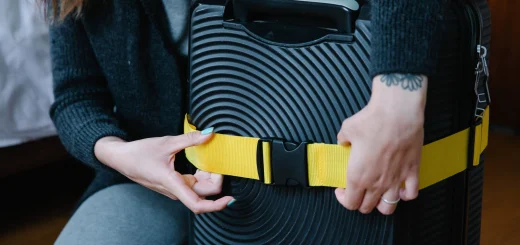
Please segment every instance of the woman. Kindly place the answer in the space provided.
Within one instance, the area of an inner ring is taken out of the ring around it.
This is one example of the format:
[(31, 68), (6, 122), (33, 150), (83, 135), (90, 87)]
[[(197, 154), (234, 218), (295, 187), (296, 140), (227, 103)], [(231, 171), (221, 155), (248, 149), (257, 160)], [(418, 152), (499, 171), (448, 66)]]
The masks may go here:
[[(211, 141), (212, 128), (205, 129), (200, 133), (182, 134), (182, 123), (185, 112), (186, 34), (191, 2), (187, 0), (139, 1), (121, 1), (52, 0), (55, 22), (51, 27), (51, 36), (55, 102), (51, 109), (51, 115), (64, 145), (71, 154), (82, 162), (96, 169), (96, 178), (86, 193), (85, 198), (57, 240), (56, 244), (181, 244), (186, 241), (188, 212), (201, 213), (219, 211), (234, 203), (233, 197), (227, 196), (211, 201), (204, 197), (220, 193), (223, 176), (198, 171), (195, 175), (185, 174), (186, 162), (181, 151), (187, 147)], [(440, 0), (388, 0), (372, 3), (372, 64), (373, 90), (369, 104), (354, 116), (345, 120), (338, 135), (338, 144), (353, 144), (349, 165), (347, 189), (336, 189), (336, 198), (345, 208), (366, 213), (376, 209), (383, 214), (392, 214), (399, 200), (410, 200), (416, 198), (418, 191), (418, 171), (423, 139), (423, 126), (428, 76), (432, 73), (436, 58), (435, 28), (444, 11)], [(418, 88), (406, 86), (411, 80), (420, 81)], [(393, 127), (381, 127), (378, 122), (384, 122)], [(399, 188), (404, 181), (407, 188)]]

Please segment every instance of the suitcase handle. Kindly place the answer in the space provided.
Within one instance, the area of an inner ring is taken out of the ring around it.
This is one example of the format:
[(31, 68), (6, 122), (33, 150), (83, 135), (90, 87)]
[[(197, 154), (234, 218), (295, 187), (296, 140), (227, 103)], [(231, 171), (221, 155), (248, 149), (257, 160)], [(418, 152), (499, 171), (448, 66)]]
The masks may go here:
[[(354, 32), (354, 22), (359, 9), (359, 4), (354, 0), (329, 0), (320, 2), (316, 2), (311, 0), (229, 0), (226, 5), (225, 16), (226, 20), (232, 20), (242, 22), (266, 21), (266, 19), (275, 20), (278, 22), (291, 22), (295, 24), (302, 24), (295, 21), (295, 19), (303, 22), (303, 24), (310, 24), (323, 28), (336, 30), (338, 34), (350, 34)], [(342, 4), (333, 4), (336, 2), (342, 2)]]

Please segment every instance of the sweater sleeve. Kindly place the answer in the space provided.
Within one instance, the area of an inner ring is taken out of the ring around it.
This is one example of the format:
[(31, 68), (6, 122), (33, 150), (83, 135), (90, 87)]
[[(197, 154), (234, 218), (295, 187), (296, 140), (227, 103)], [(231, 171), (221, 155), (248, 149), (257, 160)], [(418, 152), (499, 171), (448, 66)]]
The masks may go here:
[(105, 165), (98, 161), (94, 153), (94, 146), (97, 140), (106, 136), (115, 136), (127, 140), (128, 136), (126, 132), (120, 128), (114, 114), (114, 105), (104, 77), (94, 55), (86, 34), (80, 21), (68, 18), (62, 22), (54, 24), (50, 27), (52, 70), (54, 82), (54, 92), (55, 100), (50, 110), (50, 114), (63, 144), (70, 154), (82, 162), (96, 169), (109, 169)]
[(372, 65), (370, 73), (372, 77), (380, 74), (391, 73), (407, 73), (422, 74), (428, 76), (435, 72), (435, 68), (438, 57), (440, 43), (438, 39), (439, 35), (438, 31), (441, 25), (446, 4), (445, 0), (371, 0), (372, 32), (372, 50), (371, 57)]

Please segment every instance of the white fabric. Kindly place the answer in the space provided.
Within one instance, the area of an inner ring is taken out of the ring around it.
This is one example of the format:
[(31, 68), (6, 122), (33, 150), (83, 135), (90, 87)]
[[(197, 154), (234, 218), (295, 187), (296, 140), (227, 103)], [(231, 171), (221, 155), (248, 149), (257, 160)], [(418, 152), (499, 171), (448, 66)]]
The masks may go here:
[(41, 5), (35, 0), (0, 0), (0, 147), (18, 144), (48, 136), (55, 135), (56, 133), (49, 116), (49, 109), (53, 100), (51, 67), (49, 45), (48, 25), (45, 21)]

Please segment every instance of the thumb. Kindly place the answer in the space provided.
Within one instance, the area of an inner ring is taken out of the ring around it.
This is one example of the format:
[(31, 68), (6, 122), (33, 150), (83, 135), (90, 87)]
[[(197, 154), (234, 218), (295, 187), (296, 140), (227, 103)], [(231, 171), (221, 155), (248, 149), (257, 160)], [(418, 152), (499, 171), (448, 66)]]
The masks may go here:
[(189, 147), (192, 146), (200, 145), (208, 141), (213, 135), (213, 127), (211, 127), (199, 132), (197, 131), (171, 137), (169, 145), (171, 146), (173, 151), (177, 152)]

